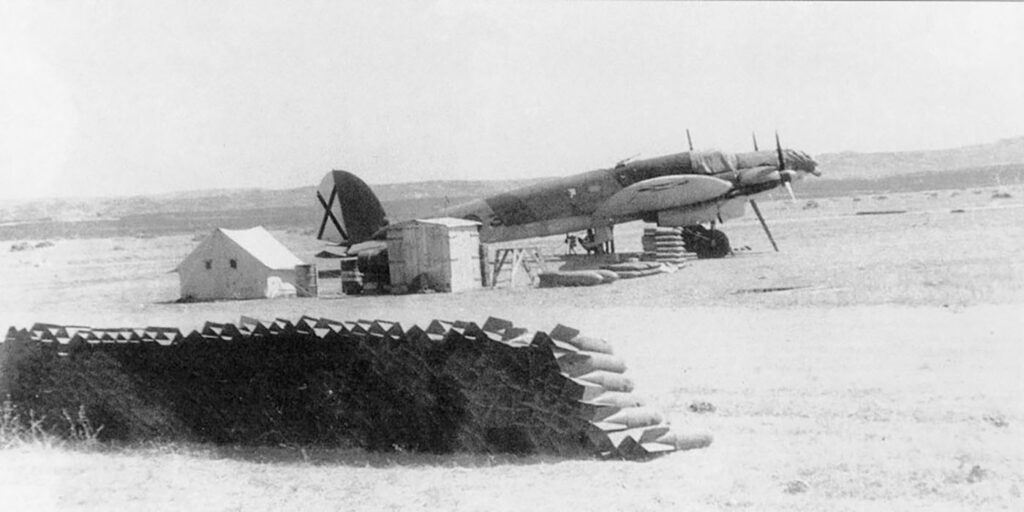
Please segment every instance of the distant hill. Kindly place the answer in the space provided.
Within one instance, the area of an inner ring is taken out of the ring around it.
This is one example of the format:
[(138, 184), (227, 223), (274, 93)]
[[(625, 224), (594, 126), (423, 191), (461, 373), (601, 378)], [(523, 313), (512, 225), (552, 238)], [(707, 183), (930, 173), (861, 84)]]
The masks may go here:
[[(55, 199), (16, 202), (0, 205), (0, 239), (70, 237), (144, 236), (207, 231), (216, 227), (238, 228), (261, 224), (270, 228), (312, 230), (321, 217), (314, 200), (314, 185), (304, 187), (281, 190), (253, 189), (212, 190), (117, 198)], [(972, 188), (1024, 183), (1024, 136), (987, 144), (942, 150), (876, 153), (847, 152), (816, 155), (823, 177), (805, 179), (797, 186), (801, 197), (827, 197), (887, 192)], [(489, 181), (434, 181), (410, 183), (371, 185), (393, 220), (434, 215), (443, 207), (541, 181), (532, 179)]]
[(1010, 164), (1024, 164), (1024, 136), (999, 140), (993, 143), (940, 150), (868, 153), (846, 152), (815, 155), (825, 178), (838, 180), (853, 179), (873, 179), (908, 174), (989, 167)]
[[(276, 190), (247, 188), (192, 191), (132, 197), (71, 199), (63, 198), (22, 201), (11, 204), (0, 204), (0, 223), (35, 221), (84, 221), (117, 219), (132, 215), (178, 212), (202, 212), (294, 207), (300, 205), (315, 206), (315, 187), (311, 185), (299, 188)], [(443, 201), (447, 197), (449, 203), (456, 204), (467, 199), (496, 193), (543, 180), (526, 180), (474, 181), (436, 181), (394, 184), (372, 185), (372, 189), (383, 203), (394, 203), (402, 212), (425, 199)]]
[(874, 178), (818, 179), (806, 179), (797, 185), (799, 197), (823, 197), (850, 196), (862, 194), (909, 192), (937, 190), (955, 190), (1024, 184), (1024, 164), (1006, 164), (990, 166), (936, 171), (926, 171), (895, 174)]

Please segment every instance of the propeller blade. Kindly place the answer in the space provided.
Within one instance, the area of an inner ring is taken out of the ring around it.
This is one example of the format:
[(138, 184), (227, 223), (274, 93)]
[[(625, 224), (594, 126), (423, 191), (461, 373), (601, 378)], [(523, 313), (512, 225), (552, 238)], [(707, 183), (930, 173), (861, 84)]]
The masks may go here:
[(796, 199), (796, 198), (790, 182), (788, 181), (784, 181), (783, 183), (789, 194), (791, 198), (795, 203)]
[(689, 151), (693, 152), (694, 147), (693, 149), (692, 139), (691, 138), (689, 129), (686, 129), (686, 134), (688, 143)]
[(766, 222), (759, 209), (755, 200), (751, 198), (749, 201), (758, 219), (775, 251), (775, 252), (779, 252), (779, 249), (768, 227)]
[(776, 146), (777, 154), (779, 162), (779, 171), (785, 169), (785, 160), (783, 154), (779, 137), (777, 130), (775, 133)]
[(754, 151), (759, 151), (759, 150), (756, 138), (756, 134), (753, 132), (752, 131), (752, 136)]

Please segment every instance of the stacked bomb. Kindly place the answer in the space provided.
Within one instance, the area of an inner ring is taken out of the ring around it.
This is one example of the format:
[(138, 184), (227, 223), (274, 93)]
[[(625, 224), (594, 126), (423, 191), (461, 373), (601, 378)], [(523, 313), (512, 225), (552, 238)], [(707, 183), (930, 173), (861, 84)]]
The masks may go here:
[(267, 323), (245, 317), (237, 324), (209, 323), (187, 335), (170, 328), (108, 329), (38, 324), (27, 330), (10, 329), (0, 349), (0, 390), (17, 408), (50, 419), (46, 427), (59, 432), (64, 411), (83, 408), (95, 425), (102, 425), (101, 438), (127, 440), (170, 439), (245, 444), (291, 444), (448, 452), (452, 451), (578, 454), (593, 453), (606, 457), (641, 458), (670, 451), (708, 445), (709, 437), (684, 437), (672, 432), (660, 413), (644, 405), (625, 374), (625, 365), (604, 341), (583, 336), (573, 329), (558, 325), (550, 334), (517, 328), (507, 321), (492, 318), (483, 323), (433, 321), (426, 329), (377, 320), (348, 322), (304, 317), (295, 322), (280, 319)]
[(620, 279), (628, 279), (649, 276), (673, 271), (674, 267), (668, 267), (658, 262), (644, 261), (625, 261), (627, 262), (616, 263), (602, 266), (603, 270), (614, 272)]
[(681, 264), (686, 260), (686, 248), (681, 235), (681, 229), (674, 227), (650, 227), (645, 229), (642, 238), (642, 245), (644, 253), (652, 256), (656, 261), (664, 263)]
[(549, 334), (554, 345), (553, 351), (563, 375), (583, 387), (578, 400), (582, 403), (596, 407), (590, 419), (589, 440), (599, 454), (606, 457), (640, 458), (681, 449), (701, 448), (710, 444), (711, 438), (705, 435), (684, 435), (673, 430), (660, 412), (647, 406), (645, 399), (633, 393), (633, 381), (624, 375), (626, 368), (624, 362), (613, 354), (611, 346), (604, 340), (583, 336), (575, 329), (559, 325)]

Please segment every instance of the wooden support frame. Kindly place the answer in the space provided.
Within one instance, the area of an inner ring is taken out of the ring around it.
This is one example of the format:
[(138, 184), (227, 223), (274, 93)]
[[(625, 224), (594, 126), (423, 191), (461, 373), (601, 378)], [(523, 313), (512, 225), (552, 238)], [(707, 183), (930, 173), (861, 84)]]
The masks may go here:
[[(494, 263), (491, 269), (489, 284), (492, 288), (496, 287), (498, 278), (506, 263), (510, 263), (510, 286), (515, 287), (520, 266), (526, 272), (532, 282), (538, 278), (539, 271), (543, 271), (545, 265), (539, 249), (535, 247), (527, 247), (523, 248), (503, 248), (495, 250)], [(511, 261), (508, 260), (511, 255)]]

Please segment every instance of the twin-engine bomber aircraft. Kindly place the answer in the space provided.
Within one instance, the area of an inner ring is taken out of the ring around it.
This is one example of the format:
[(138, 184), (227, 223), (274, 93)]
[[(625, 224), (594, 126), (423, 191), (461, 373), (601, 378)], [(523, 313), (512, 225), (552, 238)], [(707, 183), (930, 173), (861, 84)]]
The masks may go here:
[[(621, 161), (613, 167), (555, 179), (444, 209), (440, 215), (481, 222), (480, 242), (490, 243), (592, 230), (597, 244), (612, 240), (612, 225), (641, 219), (662, 226), (682, 227), (685, 247), (702, 258), (721, 257), (731, 252), (727, 236), (715, 228), (716, 224), (744, 215), (746, 202), (750, 203), (774, 248), (778, 249), (754, 199), (756, 195), (783, 185), (792, 194), (791, 182), (808, 174), (820, 175), (812, 158), (801, 151), (782, 149), (777, 133), (775, 151), (758, 151), (754, 140), (755, 151), (736, 154), (713, 151), (690, 151), (650, 159)], [(363, 181), (346, 171), (332, 171), (325, 176), (317, 191), (317, 197), (324, 211), (317, 238), (349, 246), (370, 239), (383, 239), (383, 229), (388, 222), (378, 199)]]

